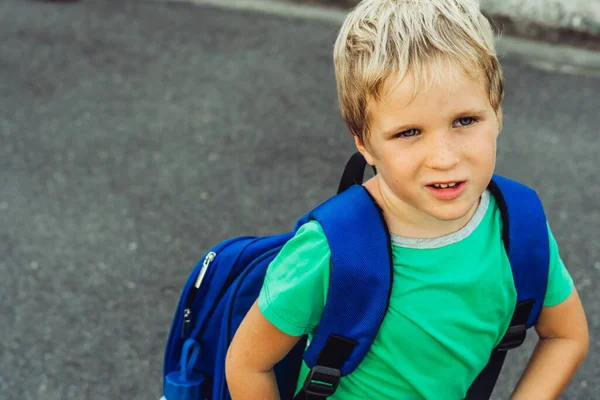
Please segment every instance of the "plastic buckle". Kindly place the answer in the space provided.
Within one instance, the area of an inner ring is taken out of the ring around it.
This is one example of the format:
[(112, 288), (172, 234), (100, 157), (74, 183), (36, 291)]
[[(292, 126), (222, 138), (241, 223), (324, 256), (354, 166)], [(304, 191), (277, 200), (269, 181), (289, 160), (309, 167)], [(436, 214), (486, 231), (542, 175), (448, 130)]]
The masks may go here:
[(504, 337), (497, 347), (498, 351), (507, 351), (519, 347), (524, 341), (526, 337), (527, 332), (527, 328), (525, 324), (520, 325), (515, 325), (508, 328), (506, 333)]
[(306, 395), (329, 397), (334, 394), (339, 384), (341, 376), (340, 370), (321, 366), (314, 366), (311, 370), (304, 384), (303, 389)]

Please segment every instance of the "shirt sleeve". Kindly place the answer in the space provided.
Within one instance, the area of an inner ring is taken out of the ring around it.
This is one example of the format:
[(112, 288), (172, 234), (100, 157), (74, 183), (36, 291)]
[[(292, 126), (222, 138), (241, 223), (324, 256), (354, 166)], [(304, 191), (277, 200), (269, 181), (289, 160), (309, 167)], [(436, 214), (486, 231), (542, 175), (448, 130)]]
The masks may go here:
[(330, 276), (330, 249), (325, 235), (320, 225), (315, 221), (311, 221), (301, 227), (293, 238), (284, 245), (280, 252), (268, 267), (265, 279), (258, 300), (258, 305), (265, 318), (283, 332), (293, 336), (300, 336), (314, 331), (321, 318), (326, 300)]
[(557, 243), (552, 233), (549, 224), (548, 226), (548, 230), (550, 254), (550, 260), (548, 282), (545, 299), (543, 305), (546, 307), (554, 306), (563, 302), (571, 293), (574, 287), (573, 280), (568, 271), (560, 255)]

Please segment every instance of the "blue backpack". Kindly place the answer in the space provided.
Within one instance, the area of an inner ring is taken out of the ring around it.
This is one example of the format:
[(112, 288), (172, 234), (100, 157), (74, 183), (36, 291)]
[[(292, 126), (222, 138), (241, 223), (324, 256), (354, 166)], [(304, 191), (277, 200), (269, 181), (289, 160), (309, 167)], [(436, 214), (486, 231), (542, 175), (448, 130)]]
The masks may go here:
[[(367, 191), (361, 186), (366, 162), (358, 152), (348, 162), (336, 195), (300, 218), (291, 232), (265, 237), (240, 237), (231, 239), (214, 246), (196, 266), (184, 287), (174, 318), (165, 353), (163, 391), (165, 400), (230, 400), (225, 377), (225, 360), (228, 347), (240, 323), (259, 295), (268, 266), (288, 240), (292, 238), (299, 227), (311, 220), (317, 220), (325, 232), (331, 251), (331, 272), (329, 292), (321, 321), (309, 345), (304, 337), (274, 369), (282, 399), (309, 400), (326, 399), (336, 391), (340, 378), (353, 372), (368, 352), (385, 314), (392, 285), (392, 268), (390, 236), (380, 209)], [(533, 189), (495, 174), (488, 187), (495, 197), (503, 218), (503, 240), (511, 265), (518, 298), (512, 321), (501, 343), (491, 351), (489, 362), (470, 387), (466, 399), (489, 399), (508, 351), (523, 344), (527, 329), (535, 324), (544, 300), (548, 276), (549, 249), (546, 219), (540, 200)], [(301, 390), (296, 394), (296, 384), (303, 358), (310, 372)]]

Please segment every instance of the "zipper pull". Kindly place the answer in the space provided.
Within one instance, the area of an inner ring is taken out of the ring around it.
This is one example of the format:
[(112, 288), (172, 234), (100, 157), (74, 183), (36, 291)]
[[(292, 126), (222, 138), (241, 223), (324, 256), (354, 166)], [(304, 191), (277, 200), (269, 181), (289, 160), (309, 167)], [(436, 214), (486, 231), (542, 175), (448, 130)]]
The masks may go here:
[(184, 339), (189, 335), (191, 326), (191, 309), (187, 307), (184, 311), (183, 321), (182, 325), (182, 329), (181, 338)]
[(196, 295), (204, 277), (207, 269), (216, 256), (216, 252), (209, 252), (205, 258), (202, 266), (194, 285), (190, 288), (190, 292), (186, 301), (186, 307), (184, 310), (183, 320), (182, 325), (181, 336), (184, 340), (189, 335), (191, 328), (192, 313), (191, 311), (194, 299)]
[(211, 252), (209, 253), (208, 253), (204, 260), (203, 265), (199, 273), (195, 283), (194, 285), (196, 289), (199, 289), (206, 272), (207, 269), (216, 256), (216, 252)]

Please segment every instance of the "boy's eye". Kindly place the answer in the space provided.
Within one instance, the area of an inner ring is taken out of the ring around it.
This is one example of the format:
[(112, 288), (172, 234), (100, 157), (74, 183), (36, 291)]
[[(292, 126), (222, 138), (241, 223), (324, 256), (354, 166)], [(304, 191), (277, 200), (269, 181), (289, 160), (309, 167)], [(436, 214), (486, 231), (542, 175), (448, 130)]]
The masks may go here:
[(455, 122), (455, 126), (461, 127), (472, 125), (475, 121), (476, 120), (472, 117), (464, 117), (457, 119)]
[(394, 137), (398, 137), (405, 138), (411, 137), (416, 135), (419, 134), (419, 130), (417, 129), (411, 129), (395, 134)]

